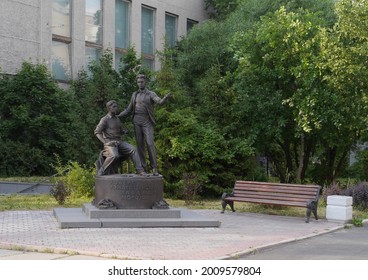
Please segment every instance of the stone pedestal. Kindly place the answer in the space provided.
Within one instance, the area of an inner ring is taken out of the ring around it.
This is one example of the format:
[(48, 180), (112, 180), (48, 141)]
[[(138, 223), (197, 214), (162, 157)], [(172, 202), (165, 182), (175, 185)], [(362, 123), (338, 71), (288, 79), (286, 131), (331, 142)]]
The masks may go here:
[(109, 209), (99, 209), (91, 204), (83, 204), (83, 208), (55, 208), (53, 211), (55, 217), (61, 229), (62, 228), (143, 228), (186, 227), (219, 227), (221, 223), (216, 219), (205, 217), (189, 210), (183, 209)]
[(115, 174), (113, 175), (97, 176), (95, 182), (95, 196), (93, 204), (83, 204), (83, 208), (55, 208), (53, 212), (56, 219), (59, 224), (60, 228), (142, 228), (165, 227), (220, 227), (220, 222), (211, 218), (204, 217), (186, 209), (170, 209), (169, 205), (163, 200), (163, 180), (162, 176), (147, 176), (147, 177), (130, 174)]
[(97, 176), (95, 180), (95, 196), (93, 205), (100, 209), (109, 209), (113, 208), (118, 209), (146, 209), (159, 208), (163, 200), (163, 180), (162, 176), (142, 176), (131, 174), (115, 174), (113, 175)]
[(348, 196), (333, 195), (327, 197), (326, 219), (329, 221), (347, 223), (351, 221), (352, 219), (352, 201), (353, 203), (352, 197)]

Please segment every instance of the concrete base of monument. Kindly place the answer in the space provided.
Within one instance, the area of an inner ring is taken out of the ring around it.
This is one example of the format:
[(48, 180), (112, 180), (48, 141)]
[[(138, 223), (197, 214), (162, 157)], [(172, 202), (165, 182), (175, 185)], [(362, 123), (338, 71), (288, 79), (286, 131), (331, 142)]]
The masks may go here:
[(171, 208), (167, 209), (100, 209), (91, 204), (83, 204), (83, 208), (55, 208), (53, 212), (60, 227), (61, 228), (143, 228), (166, 227), (220, 227), (220, 222), (214, 219), (208, 218), (186, 209)]
[(95, 179), (95, 195), (93, 205), (100, 209), (148, 209), (164, 207), (163, 202), (164, 184), (162, 176), (141, 176), (134, 174), (115, 174), (113, 175), (97, 176)]
[(54, 214), (61, 228), (122, 228), (165, 227), (219, 227), (221, 222), (201, 216), (194, 212), (184, 209), (171, 209), (167, 203), (163, 200), (163, 180), (162, 176), (140, 176), (133, 174), (113, 174), (115, 175), (97, 176), (95, 180), (95, 192), (94, 201), (90, 204), (83, 204), (83, 208), (58, 208), (54, 209)]

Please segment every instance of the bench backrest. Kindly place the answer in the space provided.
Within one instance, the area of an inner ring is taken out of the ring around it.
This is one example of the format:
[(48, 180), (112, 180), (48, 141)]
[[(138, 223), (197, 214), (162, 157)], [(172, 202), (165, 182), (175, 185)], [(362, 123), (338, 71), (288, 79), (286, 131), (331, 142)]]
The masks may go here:
[(318, 201), (320, 189), (320, 186), (316, 185), (305, 185), (291, 184), (273, 183), (265, 182), (243, 181), (236, 181), (233, 191), (233, 195), (239, 200), (257, 203), (274, 204), (278, 205), (306, 207), (307, 200), (313, 200)]

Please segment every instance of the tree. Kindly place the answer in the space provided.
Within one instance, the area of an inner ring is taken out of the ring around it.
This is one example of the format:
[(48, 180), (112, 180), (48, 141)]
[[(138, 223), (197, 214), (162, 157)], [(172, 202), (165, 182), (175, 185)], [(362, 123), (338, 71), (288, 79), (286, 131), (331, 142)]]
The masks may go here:
[(239, 127), (238, 123), (242, 116), (242, 110), (237, 95), (231, 90), (232, 79), (229, 71), (236, 69), (236, 62), (233, 58), (233, 53), (225, 47), (228, 39), (225, 35), (232, 31), (232, 25), (213, 21), (206, 23), (203, 27), (191, 31), (188, 37), (181, 41), (175, 53), (163, 54), (162, 70), (157, 76), (156, 88), (160, 92), (169, 91), (174, 93), (173, 98), (162, 108), (158, 108), (157, 113), (158, 121), (156, 143), (160, 151), (165, 178), (170, 182), (170, 188), (174, 193), (176, 188), (184, 189), (187, 176), (194, 178), (204, 184), (202, 195), (219, 195), (224, 188), (231, 188), (236, 177), (245, 177), (252, 166), (254, 160), (251, 145), (245, 128)]
[(304, 181), (308, 165), (313, 161), (312, 176), (314, 181), (324, 185), (334, 182), (345, 166), (350, 150), (359, 140), (366, 127), (366, 117), (364, 112), (367, 108), (366, 99), (367, 31), (358, 27), (366, 24), (366, 5), (364, 1), (340, 1), (336, 4), (336, 23), (332, 29), (331, 20), (335, 17), (330, 15), (327, 19), (320, 17), (320, 12), (301, 9), (292, 12), (284, 8), (262, 17), (260, 22), (247, 32), (239, 32), (235, 37), (234, 49), (236, 49), (239, 62), (238, 74), (239, 82), (235, 83), (247, 96), (248, 116), (253, 122), (251, 126), (257, 140), (259, 151), (263, 150), (270, 158), (281, 181)]
[(307, 127), (313, 127), (312, 123), (316, 123), (314, 127), (322, 132), (320, 136), (320, 152), (317, 156), (318, 164), (316, 168), (324, 170), (319, 179), (323, 184), (336, 183), (337, 178), (346, 165), (350, 151), (358, 142), (367, 128), (367, 109), (368, 71), (367, 67), (368, 57), (367, 47), (368, 43), (368, 33), (365, 28), (368, 24), (368, 5), (364, 0), (354, 1), (343, 0), (336, 3), (337, 22), (332, 29), (323, 29), (319, 36), (321, 52), (316, 63), (316, 72), (325, 85), (325, 91), (321, 91), (317, 96), (313, 94), (309, 96), (308, 102), (304, 102), (302, 108), (304, 118), (298, 121)]
[(1, 122), (0, 131), (0, 145), (1, 169), (4, 170), (7, 176), (16, 175), (48, 175), (52, 170), (51, 164), (55, 161), (55, 153), (64, 158), (67, 152), (68, 141), (71, 141), (69, 132), (72, 130), (72, 117), (69, 113), (69, 109), (73, 107), (72, 98), (68, 93), (60, 89), (45, 66), (40, 64), (34, 65), (28, 62), (24, 62), (21, 69), (12, 77), (2, 75), (0, 78), (0, 90), (2, 98), (0, 109), (0, 118)]
[[(290, 1), (253, 0), (249, 1), (237, 1), (236, 9), (224, 11), (223, 17), (208, 21), (192, 30), (190, 34), (181, 40), (173, 53), (164, 55), (163, 69), (157, 77), (156, 85), (159, 92), (169, 90), (174, 93), (173, 101), (157, 110), (158, 123), (156, 141), (164, 170), (164, 174), (173, 189), (184, 184), (186, 174), (192, 175), (203, 183), (202, 194), (219, 194), (223, 188), (231, 188), (236, 178), (252, 179), (266, 179), (260, 171), (261, 167), (256, 163), (257, 150), (264, 152), (266, 148), (273, 152), (275, 164), (281, 158), (279, 174), (296, 174), (296, 163), (294, 157), (296, 147), (300, 148), (301, 139), (289, 131), (296, 131), (296, 123), (293, 119), (293, 113), (286, 109), (287, 104), (283, 104), (283, 98), (290, 97), (295, 91), (287, 88), (293, 84), (292, 75), (297, 66), (298, 57), (293, 64), (282, 74), (290, 80), (281, 81), (271, 68), (259, 75), (262, 68), (241, 68), (248, 59), (248, 54), (245, 50), (243, 57), (238, 49), (244, 50), (248, 47), (252, 49), (255, 59), (260, 53), (260, 44), (251, 45), (254, 33), (242, 40), (246, 30), (255, 30), (262, 15), (276, 11), (284, 2), (297, 11), (302, 4), (312, 9), (323, 6), (315, 1)], [(297, 29), (299, 35), (293, 35), (294, 29), (283, 26), (285, 32), (292, 36), (292, 41), (296, 42), (301, 38), (311, 36), (318, 29), (314, 26), (308, 31), (306, 22), (309, 16), (316, 22), (322, 21), (321, 8), (314, 12), (297, 14), (288, 20), (301, 20), (302, 24)], [(229, 2), (209, 1), (226, 10)], [(294, 168), (288, 172), (285, 157), (287, 156), (288, 164)], [(288, 66), (287, 57), (279, 65)], [(276, 93), (271, 95), (261, 93), (273, 91), (276, 87)], [(231, 44), (235, 36), (240, 44)], [(284, 97), (280, 98), (280, 89), (284, 89)], [(243, 75), (239, 74), (254, 71), (253, 75)], [(273, 40), (278, 44), (276, 31)], [(276, 56), (277, 48), (274, 53), (274, 60), (280, 59)], [(326, 20), (323, 24), (331, 24)], [(302, 49), (299, 53), (307, 52)], [(277, 30), (276, 23), (273, 29)], [(276, 113), (270, 116), (271, 111)], [(288, 180), (286, 175), (283, 180)]]
[(319, 52), (318, 43), (315, 38), (323, 21), (314, 13), (301, 9), (296, 12), (288, 12), (284, 6), (275, 12), (262, 16), (260, 22), (247, 31), (238, 33), (234, 38), (234, 42), (239, 62), (237, 87), (244, 93), (247, 106), (247, 119), (251, 120), (251, 129), (257, 140), (257, 147), (271, 160), (276, 174), (282, 182), (303, 181), (308, 163), (316, 141), (314, 133), (306, 133), (295, 120), (299, 113), (299, 108), (294, 109), (293, 96), (299, 92), (308, 92), (313, 87), (317, 85), (319, 81), (308, 74), (313, 67), (313, 59)]
[(239, 0), (227, 1), (229, 0), (205, 0), (206, 8), (209, 14), (212, 18), (222, 19), (224, 18), (231, 13), (237, 8)]
[(77, 161), (88, 166), (93, 166), (97, 158), (99, 150), (103, 147), (94, 134), (94, 131), (98, 122), (102, 116), (106, 115), (106, 103), (113, 99), (119, 102), (121, 98), (120, 76), (113, 68), (113, 57), (110, 50), (105, 50), (98, 61), (94, 61), (89, 64), (89, 74), (83, 70), (78, 73), (78, 77), (72, 84), (71, 91), (75, 97), (76, 105), (75, 112), (75, 120), (78, 124), (78, 129), (75, 136), (84, 141), (79, 141), (79, 148), (75, 153), (75, 157), (68, 159)]

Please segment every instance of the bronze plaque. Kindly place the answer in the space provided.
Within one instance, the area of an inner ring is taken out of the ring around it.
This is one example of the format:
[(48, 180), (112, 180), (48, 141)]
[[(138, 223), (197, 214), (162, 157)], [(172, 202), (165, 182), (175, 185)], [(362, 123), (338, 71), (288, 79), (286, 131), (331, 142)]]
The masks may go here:
[(146, 176), (119, 174), (115, 174), (113, 175), (97, 176), (95, 182), (95, 194), (94, 205), (96, 206), (102, 201), (110, 201), (119, 209), (151, 209), (155, 203), (163, 200), (163, 180), (162, 176)]

